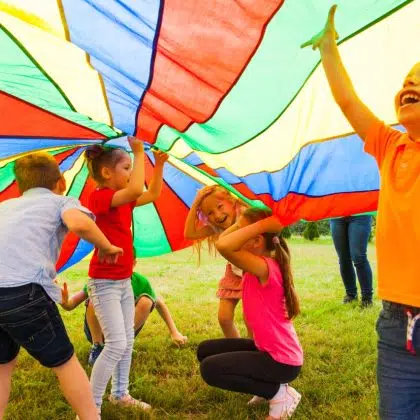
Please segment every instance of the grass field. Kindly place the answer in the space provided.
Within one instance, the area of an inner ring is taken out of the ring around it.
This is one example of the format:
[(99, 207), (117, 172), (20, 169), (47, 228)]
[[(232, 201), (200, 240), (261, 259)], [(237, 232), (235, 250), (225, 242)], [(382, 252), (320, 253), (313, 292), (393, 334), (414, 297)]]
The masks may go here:
[[(220, 259), (205, 257), (199, 269), (190, 249), (170, 255), (139, 261), (136, 268), (150, 279), (155, 289), (166, 301), (181, 332), (189, 337), (189, 344), (181, 350), (172, 345), (164, 323), (154, 311), (136, 340), (131, 373), (131, 394), (151, 404), (155, 408), (149, 416), (130, 409), (118, 409), (105, 401), (102, 411), (104, 419), (260, 419), (266, 415), (267, 407), (247, 408), (246, 403), (250, 396), (210, 388), (201, 379), (195, 355), (196, 346), (203, 340), (222, 336), (217, 321), (217, 301), (215, 294), (218, 280), (223, 271), (224, 262)], [(302, 313), (296, 320), (295, 325), (305, 352), (305, 363), (302, 374), (292, 385), (303, 395), (294, 419), (376, 419), (376, 402), (377, 394), (375, 380), (376, 341), (374, 325), (380, 308), (379, 300), (372, 309), (362, 310), (355, 306), (342, 305), (343, 288), (339, 274), (337, 258), (330, 238), (322, 238), (312, 244), (296, 237), (290, 241), (296, 285), (301, 299)], [(48, 370), (41, 367), (22, 350), (14, 376), (11, 400), (6, 415), (6, 420), (74, 419), (74, 415), (61, 395), (54, 375)], [(90, 374), (86, 362), (89, 346), (83, 335), (83, 305), (71, 313), (63, 311), (63, 317), (78, 356)], [(61, 275), (67, 281), (71, 291), (79, 291), (86, 280), (87, 263), (83, 262)], [(369, 247), (369, 257), (375, 273), (376, 269), (374, 245)], [(245, 331), (241, 316), (241, 310), (237, 310), (238, 322), (244, 336)]]

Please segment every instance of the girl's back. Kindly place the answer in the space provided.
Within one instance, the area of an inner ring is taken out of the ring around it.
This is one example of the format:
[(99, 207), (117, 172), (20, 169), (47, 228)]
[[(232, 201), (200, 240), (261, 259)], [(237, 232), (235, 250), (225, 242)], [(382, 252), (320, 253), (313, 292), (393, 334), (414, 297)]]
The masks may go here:
[(261, 257), (266, 261), (269, 272), (268, 280), (265, 284), (261, 284), (260, 280), (254, 275), (249, 273), (245, 273), (243, 279), (243, 302), (244, 314), (253, 332), (256, 346), (259, 350), (267, 352), (278, 362), (296, 366), (301, 366), (303, 363), (303, 353), (296, 333), (292, 323), (288, 318), (282, 276), (278, 263), (273, 258)]

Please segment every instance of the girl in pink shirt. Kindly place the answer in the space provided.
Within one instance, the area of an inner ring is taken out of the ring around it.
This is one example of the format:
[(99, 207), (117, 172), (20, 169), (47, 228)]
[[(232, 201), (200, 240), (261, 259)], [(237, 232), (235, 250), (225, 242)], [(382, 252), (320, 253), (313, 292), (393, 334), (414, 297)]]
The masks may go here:
[(294, 287), (290, 263), (290, 252), (284, 239), (277, 234), (283, 229), (276, 217), (270, 217), (266, 211), (249, 209), (239, 218), (238, 222), (224, 232), (216, 243), (217, 250), (230, 262), (244, 271), (243, 284), (243, 305), (245, 317), (253, 332), (254, 339), (228, 339), (208, 340), (200, 344), (197, 352), (203, 379), (210, 385), (234, 391), (253, 394), (270, 401), (269, 419), (277, 419), (290, 417), (296, 408), (301, 398), (300, 394), (287, 384), (298, 376), (303, 362), (303, 352), (291, 320), (299, 314), (299, 302)]

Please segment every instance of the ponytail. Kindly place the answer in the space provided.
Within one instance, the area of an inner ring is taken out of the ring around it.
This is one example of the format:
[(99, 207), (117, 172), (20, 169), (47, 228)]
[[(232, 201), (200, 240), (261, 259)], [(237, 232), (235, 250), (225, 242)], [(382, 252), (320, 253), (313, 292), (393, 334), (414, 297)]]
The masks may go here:
[[(286, 241), (283, 237), (270, 234), (272, 235), (271, 242), (273, 243), (276, 261), (277, 261), (281, 271), (287, 311), (290, 320), (294, 319), (300, 312), (300, 308), (299, 299), (295, 290), (293, 276), (291, 268), (291, 260), (290, 251)], [(266, 237), (266, 241), (270, 240)]]
[[(282, 236), (271, 233), (264, 233), (263, 236), (265, 240), (266, 249), (274, 254), (273, 256), (278, 264), (282, 275), (284, 292), (288, 317), (291, 320), (295, 318), (300, 312), (300, 308), (299, 299), (294, 286), (294, 282), (291, 267), (291, 257), (289, 248), (286, 241)], [(271, 216), (271, 211), (252, 208), (244, 211), (244, 215), (252, 224), (270, 216)]]

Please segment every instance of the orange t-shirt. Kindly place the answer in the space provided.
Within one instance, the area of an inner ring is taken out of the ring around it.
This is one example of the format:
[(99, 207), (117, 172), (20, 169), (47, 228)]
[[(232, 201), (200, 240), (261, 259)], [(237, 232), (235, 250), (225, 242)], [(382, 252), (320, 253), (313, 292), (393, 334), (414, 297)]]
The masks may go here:
[(412, 141), (407, 134), (396, 130), (378, 121), (369, 130), (365, 140), (365, 151), (372, 155), (377, 161), (381, 177), (381, 184), (379, 196), (376, 242), (378, 273), (378, 294), (381, 299), (411, 306), (420, 307), (420, 141)]

